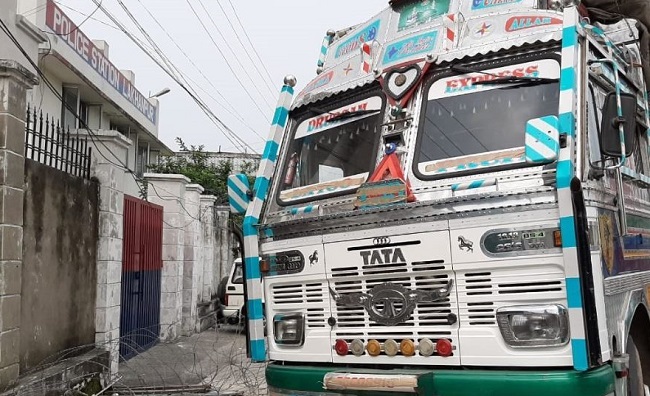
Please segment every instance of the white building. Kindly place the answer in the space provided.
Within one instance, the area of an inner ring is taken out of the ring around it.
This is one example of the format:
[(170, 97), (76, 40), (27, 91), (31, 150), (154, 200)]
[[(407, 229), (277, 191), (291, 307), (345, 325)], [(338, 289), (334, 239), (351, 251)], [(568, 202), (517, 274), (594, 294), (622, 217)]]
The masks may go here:
[[(47, 78), (57, 90), (56, 94), (43, 84), (32, 91), (28, 101), (31, 107), (61, 121), (61, 125), (73, 132), (88, 134), (85, 126), (92, 130), (91, 135), (96, 138), (120, 133), (129, 147), (126, 157), (119, 161), (138, 177), (145, 172), (148, 164), (157, 162), (159, 156), (174, 153), (158, 139), (159, 101), (155, 98), (149, 98), (136, 88), (135, 72), (127, 70), (121, 70), (110, 61), (109, 45), (104, 41), (90, 39), (65, 13), (53, 0), (18, 0), (18, 18), (25, 18), (47, 35), (47, 41), (41, 44), (39, 50), (39, 64)], [(126, 190), (137, 197), (139, 189), (132, 175), (127, 172), (125, 183), (133, 187)], [(70, 109), (76, 110), (76, 116)]]
[[(238, 173), (246, 171), (252, 171), (254, 175), (258, 169), (261, 156), (259, 154), (255, 154), (236, 152), (220, 152), (222, 151), (212, 152), (208, 151), (207, 153), (209, 163), (217, 166), (220, 162), (227, 161), (232, 162), (232, 173)], [(188, 152), (181, 151), (175, 154), (180, 157), (185, 157), (190, 156)]]
[[(5, 23), (11, 32), (29, 55), (32, 61), (36, 61), (37, 52), (39, 43), (47, 41), (47, 37), (33, 24), (21, 15), (17, 14), (16, 1), (1, 1), (2, 5), (0, 8), (0, 17)], [(36, 71), (16, 46), (3, 33), (0, 40), (0, 59), (10, 60), (15, 60), (22, 66), (35, 75)]]

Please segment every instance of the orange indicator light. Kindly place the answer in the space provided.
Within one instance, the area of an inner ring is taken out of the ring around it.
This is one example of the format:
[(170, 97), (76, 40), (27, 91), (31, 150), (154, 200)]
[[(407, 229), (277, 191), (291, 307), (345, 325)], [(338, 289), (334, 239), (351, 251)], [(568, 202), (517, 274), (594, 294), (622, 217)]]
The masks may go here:
[(367, 345), (366, 346), (366, 351), (367, 349), (369, 355), (372, 356), (378, 356), (381, 352), (381, 347), (380, 343), (376, 340), (369, 340)]
[(402, 355), (407, 356), (413, 356), (415, 353), (415, 346), (414, 342), (409, 339), (404, 339), (406, 340), (402, 340), (400, 344), (400, 348)]

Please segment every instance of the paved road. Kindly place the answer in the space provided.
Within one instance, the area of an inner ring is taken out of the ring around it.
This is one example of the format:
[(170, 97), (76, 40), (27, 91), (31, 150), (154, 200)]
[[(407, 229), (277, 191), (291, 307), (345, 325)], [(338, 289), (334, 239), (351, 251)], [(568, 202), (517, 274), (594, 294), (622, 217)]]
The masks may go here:
[(215, 330), (210, 330), (188, 337), (184, 337), (172, 343), (162, 343), (120, 365), (119, 372), (122, 378), (116, 385), (119, 394), (132, 394), (143, 388), (157, 387), (178, 390), (178, 394), (185, 394), (180, 390), (184, 388), (210, 387), (217, 394), (267, 395), (264, 377), (264, 364), (253, 364), (246, 358), (245, 335), (233, 327), (225, 327)]

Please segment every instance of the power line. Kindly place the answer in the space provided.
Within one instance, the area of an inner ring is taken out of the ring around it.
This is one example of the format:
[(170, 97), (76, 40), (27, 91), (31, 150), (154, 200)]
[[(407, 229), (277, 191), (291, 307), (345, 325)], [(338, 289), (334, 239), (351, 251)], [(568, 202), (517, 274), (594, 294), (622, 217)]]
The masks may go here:
[(42, 4), (33, 8), (21, 13), (21, 15), (25, 16), (25, 17), (39, 12), (40, 11), (46, 8), (47, 4), (47, 3), (43, 4)]
[(141, 0), (137, 0), (149, 15), (176, 47), (199, 73), (209, 85), (213, 88), (215, 93), (219, 96), (230, 109), (227, 109), (225, 105), (218, 100), (209, 92), (199, 84), (188, 76), (185, 76), (195, 85), (216, 103), (226, 111), (237, 118), (240, 122), (261, 139), (266, 140), (252, 127), (251, 127), (230, 103), (221, 93), (220, 91), (195, 63), (167, 30), (150, 11)]
[[(230, 0), (228, 2), (233, 11), (234, 15), (246, 38), (249, 44), (257, 58), (260, 64), (264, 70), (269, 80), (270, 81), (274, 81), (264, 63), (252, 42), (246, 30), (241, 21), (235, 8)], [(217, 2), (221, 8), (219, 0)], [(231, 21), (227, 18), (229, 22)], [(224, 13), (225, 15), (225, 10)], [(241, 44), (241, 39), (240, 42)]]
[(187, 85), (187, 82), (184, 77), (175, 66), (163, 52), (157, 44), (137, 20), (122, 1), (118, 0), (118, 3), (147, 41), (151, 45), (154, 52), (159, 56), (161, 61), (164, 62), (169, 69), (170, 70), (176, 73), (177, 77), (181, 78)]
[[(265, 84), (272, 96), (275, 95), (275, 90), (270, 83), (272, 80), (267, 71), (267, 78), (263, 76), (260, 70), (256, 61), (252, 57), (247, 46), (243, 43), (241, 38), (238, 32), (235, 28), (228, 15), (223, 7), (218, 0), (216, 2), (223, 14), (230, 27), (234, 33), (239, 43), (244, 50), (244, 52), (250, 61), (259, 76)], [(225, 42), (228, 43), (228, 41)]]
[(103, 0), (99, 0), (99, 3), (95, 9), (79, 24), (75, 26), (76, 27), (64, 35), (66, 35), (66, 36), (71, 34), (76, 31), (91, 18), (92, 18), (94, 14), (98, 11), (101, 6), (103, 2)]
[[(239, 84), (245, 92), (249, 98), (267, 121), (269, 121), (269, 117), (267, 113), (259, 107), (258, 103), (253, 97), (249, 91), (245, 86), (241, 80), (228, 60), (228, 59), (216, 42), (213, 37), (209, 30), (192, 5), (189, 0), (186, 1), (195, 16), (199, 21), (204, 30), (219, 53), (226, 63), (231, 72)], [(267, 107), (268, 105), (270, 110), (272, 107), (267, 103)]]
[[(180, 79), (184, 81), (183, 85), (188, 92), (191, 89), (193, 95), (200, 100), (198, 93), (193, 88), (185, 78), (183, 74), (178, 67), (177, 68), (158, 46), (154, 40), (149, 35), (122, 1), (118, 0), (118, 2), (125, 12), (151, 45), (156, 53), (160, 58), (168, 67), (166, 70), (176, 73), (176, 82)], [(251, 147), (238, 136), (229, 128), (224, 129), (224, 135), (230, 135), (231, 138), (237, 141), (243, 147)], [(207, 106), (201, 99), (201, 105), (207, 108)], [(233, 144), (237, 144), (230, 139)], [(225, 125), (219, 120), (221, 124)]]
[(57, 3), (58, 5), (74, 12), (82, 16), (87, 17), (106, 26), (119, 31), (120, 29), (114, 25), (111, 25), (111, 24), (101, 20), (102, 19), (95, 18), (85, 13), (67, 5), (62, 3)]
[[(218, 117), (212, 112), (206, 104), (181, 81), (179, 77), (175, 75), (173, 71), (161, 64), (161, 61), (157, 59), (152, 53), (145, 48), (136, 37), (123, 26), (119, 20), (109, 12), (106, 8), (102, 6), (100, 8), (109, 19), (114, 23), (148, 56), (164, 71), (192, 98), (218, 129), (222, 130), (225, 136), (233, 145), (240, 146), (245, 146), (256, 152), (253, 148), (240, 138)], [(96, 4), (97, 4), (97, 0), (91, 0)]]
[[(267, 105), (272, 106), (272, 103), (268, 102), (268, 97), (264, 96), (264, 95), (258, 88), (250, 74), (248, 68), (244, 65), (242, 63), (234, 50), (231, 46), (229, 41), (224, 35), (218, 25), (213, 18), (211, 14), (205, 6), (202, 0), (198, 0), (199, 4), (206, 14), (219, 35), (228, 48), (233, 54), (235, 59), (246, 75), (253, 84), (255, 89), (265, 101)], [(269, 88), (268, 81), (258, 72), (258, 76), (264, 81), (269, 92), (272, 98), (275, 94), (274, 89)], [(246, 50), (245, 46), (243, 50)], [(225, 15), (227, 20), (227, 15)]]

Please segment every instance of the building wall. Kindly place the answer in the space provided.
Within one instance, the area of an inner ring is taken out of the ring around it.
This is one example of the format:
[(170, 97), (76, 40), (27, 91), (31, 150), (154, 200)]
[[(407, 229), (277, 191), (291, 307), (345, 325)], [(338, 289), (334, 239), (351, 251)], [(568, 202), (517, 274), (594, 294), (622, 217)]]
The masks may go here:
[(95, 341), (95, 309), (97, 274), (96, 262), (97, 258), (99, 185), (26, 159), (25, 175), (23, 260), (20, 360), (21, 372), (33, 367), (49, 357), (66, 349), (86, 345), (93, 345)]
[[(9, 29), (30, 56), (33, 61), (36, 61), (38, 53), (38, 45), (43, 38), (37, 33), (35, 28), (28, 26), (20, 21), (21, 18), (16, 15), (17, 5), (17, 0), (2, 0), (0, 3), (0, 19), (7, 25)], [(0, 44), (0, 59), (11, 59), (16, 61), (33, 73), (36, 73), (35, 69), (32, 67), (24, 56), (14, 44), (2, 33)]]
[[(242, 166), (247, 163), (252, 163), (253, 165), (252, 171), (257, 171), (257, 170), (261, 156), (257, 154), (239, 153), (223, 152), (208, 152), (208, 161), (212, 164), (217, 165), (224, 161), (231, 161), (233, 168), (233, 173), (243, 172)], [(190, 155), (186, 152), (179, 152), (175, 154), (182, 157)]]
[[(44, 84), (37, 85), (27, 95), (27, 100), (28, 104), (38, 111), (42, 111), (58, 121), (61, 117), (62, 104), (59, 98)], [(62, 95), (63, 82), (51, 73), (44, 71), (44, 74), (56, 90), (59, 95)]]

